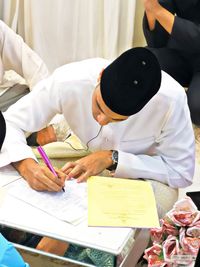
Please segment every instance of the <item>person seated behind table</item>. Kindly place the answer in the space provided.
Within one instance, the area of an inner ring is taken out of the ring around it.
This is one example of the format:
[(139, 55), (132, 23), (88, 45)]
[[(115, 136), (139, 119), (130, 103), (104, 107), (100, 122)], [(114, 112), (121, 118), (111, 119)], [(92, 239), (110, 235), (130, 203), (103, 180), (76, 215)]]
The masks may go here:
[[(91, 59), (69, 64), (57, 69), (50, 78), (38, 84), (37, 88), (14, 105), (4, 114), (7, 122), (8, 132), (0, 158), (0, 166), (11, 163), (26, 180), (31, 187), (36, 190), (60, 191), (64, 185), (65, 179), (77, 178), (77, 182), (86, 181), (89, 176), (97, 175), (106, 169), (111, 170), (112, 176), (135, 179), (142, 178), (150, 181), (153, 187), (160, 218), (170, 209), (177, 198), (177, 189), (191, 184), (194, 172), (194, 136), (185, 91), (176, 81), (161, 69), (157, 60), (151, 51), (145, 48), (134, 48), (125, 52), (111, 63), (103, 59)], [(67, 163), (57, 172), (58, 177), (54, 176), (47, 167), (41, 167), (36, 160), (32, 152), (25, 142), (24, 131), (34, 131), (47, 124), (49, 119), (57, 113), (63, 113), (71, 129), (90, 150), (91, 154), (76, 161)], [(48, 239), (43, 239), (38, 247), (47, 249), (48, 245), (53, 250)], [(96, 84), (97, 78), (103, 66), (105, 68), (102, 74), (100, 82)], [(35, 113), (31, 112), (34, 105)], [(41, 98), (36, 98), (39, 93)]]
[[(22, 38), (18, 35), (11, 29), (2, 21), (0, 19), (0, 50), (1, 54), (0, 61), (0, 110), (5, 111), (13, 104), (22, 97), (30, 92), (39, 81), (48, 77), (49, 73), (47, 67), (39, 56), (24, 42)], [(43, 145), (58, 140), (63, 140), (64, 138), (61, 132), (61, 128), (68, 129), (66, 122), (61, 117), (59, 118), (60, 122), (59, 123), (55, 122), (41, 130), (38, 130), (37, 137), (34, 133), (28, 140), (31, 144), (36, 144), (36, 139), (39, 144)], [(9, 70), (14, 71), (21, 76), (15, 75)], [(23, 76), (25, 84), (18, 83), (23, 80), (22, 78)]]
[[(23, 261), (22, 257), (20, 255), (11, 243), (6, 240), (0, 232), (0, 266), (6, 266), (25, 267), (29, 267), (29, 265)], [(0, 152), (5, 137), (6, 129), (5, 120), (0, 110)]]
[(144, 4), (145, 13), (143, 21), (143, 30), (148, 47), (157, 57), (162, 69), (168, 73), (178, 81), (183, 87), (188, 87), (187, 94), (189, 106), (193, 123), (200, 127), (200, 89), (199, 91), (200, 83), (200, 6), (200, 2), (197, 0), (186, 0), (182, 1), (178, 0), (143, 0)]

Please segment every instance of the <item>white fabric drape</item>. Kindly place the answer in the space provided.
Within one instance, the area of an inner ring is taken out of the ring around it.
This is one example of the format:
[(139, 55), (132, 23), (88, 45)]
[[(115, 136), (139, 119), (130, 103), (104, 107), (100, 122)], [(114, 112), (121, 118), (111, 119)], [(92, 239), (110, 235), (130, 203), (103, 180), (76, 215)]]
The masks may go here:
[(135, 0), (41, 0), (0, 0), (1, 12), (1, 17), (5, 22), (22, 36), (28, 45), (34, 49), (43, 59), (51, 71), (61, 65), (74, 61), (92, 57), (102, 57), (111, 59), (116, 57), (122, 52), (133, 46), (134, 23), (135, 7)]

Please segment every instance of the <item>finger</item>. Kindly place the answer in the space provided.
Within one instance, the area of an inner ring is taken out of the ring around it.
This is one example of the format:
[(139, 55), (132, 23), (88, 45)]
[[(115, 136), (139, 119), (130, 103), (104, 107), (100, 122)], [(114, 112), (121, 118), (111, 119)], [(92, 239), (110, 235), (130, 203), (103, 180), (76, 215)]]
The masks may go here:
[(64, 181), (62, 179), (61, 180), (59, 176), (55, 176), (46, 166), (42, 166), (42, 168), (43, 172), (48, 179), (55, 183), (59, 186), (63, 186)]
[(88, 172), (86, 172), (82, 174), (77, 178), (77, 183), (81, 183), (82, 182), (87, 181), (87, 180), (89, 177), (90, 176)]
[(75, 167), (77, 163), (75, 162), (68, 162), (60, 169), (64, 172), (65, 172), (69, 169), (71, 168), (71, 169)]
[(72, 168), (70, 169), (66, 172), (66, 180), (69, 180), (73, 178), (67, 175), (72, 171)]
[(41, 182), (37, 179), (33, 178), (35, 179), (31, 179), (31, 181), (28, 179), (26, 179), (26, 180), (31, 188), (37, 191), (43, 191), (47, 190), (46, 186), (45, 184)]
[(55, 170), (60, 180), (64, 183), (66, 179), (67, 175), (63, 172), (60, 170), (59, 170), (56, 168)]
[(61, 185), (59, 185), (50, 179), (48, 179), (50, 178), (44, 175), (45, 176), (41, 177), (42, 179), (42, 183), (44, 183), (45, 189), (45, 190), (50, 191), (58, 192), (62, 190), (63, 185), (64, 187), (64, 183)]
[(67, 176), (73, 169), (74, 168), (69, 168), (71, 169), (68, 169), (65, 173)]
[(68, 177), (73, 178), (75, 178), (81, 175), (84, 171), (83, 167), (80, 165), (76, 165), (71, 171), (68, 175)]
[(38, 180), (46, 186), (46, 190), (51, 191), (57, 191), (55, 192), (61, 191), (62, 187), (64, 186), (64, 182), (53, 174), (49, 169), (44, 167), (42, 173), (36, 177)]
[(45, 176), (42, 174), (41, 173), (39, 177), (43, 179), (39, 180), (41, 179), (38, 179), (38, 177), (34, 177), (30, 180), (31, 179), (27, 179), (27, 181), (31, 188), (37, 191), (59, 191), (62, 189), (59, 190), (59, 188), (55, 189), (48, 186), (50, 185), (45, 184)]

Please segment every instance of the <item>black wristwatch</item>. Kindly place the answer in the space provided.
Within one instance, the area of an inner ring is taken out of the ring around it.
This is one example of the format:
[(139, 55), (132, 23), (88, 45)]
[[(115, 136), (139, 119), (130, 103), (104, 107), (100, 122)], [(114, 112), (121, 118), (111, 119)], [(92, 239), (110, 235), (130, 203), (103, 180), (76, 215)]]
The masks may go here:
[(118, 151), (116, 150), (111, 150), (112, 152), (112, 165), (106, 169), (110, 170), (108, 171), (112, 171), (116, 170), (118, 162)]

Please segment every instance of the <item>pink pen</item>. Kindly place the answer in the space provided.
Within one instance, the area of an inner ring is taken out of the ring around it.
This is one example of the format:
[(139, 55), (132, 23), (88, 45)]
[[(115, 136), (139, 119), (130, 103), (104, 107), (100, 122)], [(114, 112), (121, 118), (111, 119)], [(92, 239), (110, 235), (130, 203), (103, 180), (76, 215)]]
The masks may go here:
[[(43, 160), (46, 165), (53, 174), (57, 177), (58, 177), (58, 176), (51, 163), (43, 148), (40, 146), (38, 146), (37, 149)], [(62, 188), (63, 192), (65, 192), (65, 190), (66, 189)]]

